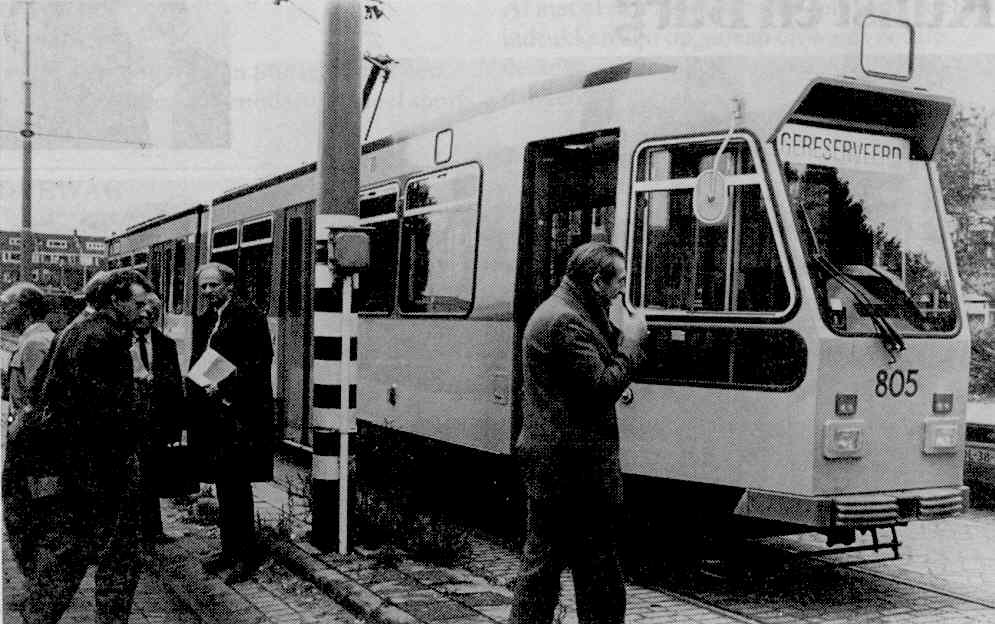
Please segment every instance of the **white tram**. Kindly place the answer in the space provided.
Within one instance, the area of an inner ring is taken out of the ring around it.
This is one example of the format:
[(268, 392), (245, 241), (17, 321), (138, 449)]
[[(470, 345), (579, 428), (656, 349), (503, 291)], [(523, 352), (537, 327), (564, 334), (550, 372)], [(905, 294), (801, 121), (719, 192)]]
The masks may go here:
[[(967, 494), (962, 481), (969, 339), (951, 247), (943, 229), (941, 195), (933, 159), (953, 101), (894, 79), (863, 74), (857, 60), (794, 57), (761, 68), (755, 59), (707, 57), (631, 62), (545, 82), (413, 130), (363, 145), (360, 221), (371, 228), (372, 266), (361, 275), (353, 303), (360, 312), (359, 416), (362, 429), (408, 436), (497, 468), (477, 473), (461, 465), (435, 471), (436, 486), (458, 498), (494, 489), (502, 474), (513, 480), (509, 452), (517, 431), (518, 344), (530, 312), (556, 287), (572, 247), (592, 239), (610, 241), (627, 252), (629, 281), (625, 305), (646, 312), (651, 330), (649, 358), (618, 406), (628, 502), (650, 516), (697, 518), (719, 511), (803, 531), (818, 530), (846, 543), (855, 529), (893, 527), (914, 519), (941, 519), (964, 510)], [(312, 266), (316, 173), (313, 164), (227, 194), (211, 203), (210, 256), (237, 268), (240, 291), (268, 310), (278, 345), (274, 374), (283, 437), (292, 445), (309, 445)], [(111, 254), (136, 253), (136, 230), (114, 239)], [(185, 290), (190, 288), (191, 255), (186, 255)], [(190, 244), (201, 224), (181, 236)]]

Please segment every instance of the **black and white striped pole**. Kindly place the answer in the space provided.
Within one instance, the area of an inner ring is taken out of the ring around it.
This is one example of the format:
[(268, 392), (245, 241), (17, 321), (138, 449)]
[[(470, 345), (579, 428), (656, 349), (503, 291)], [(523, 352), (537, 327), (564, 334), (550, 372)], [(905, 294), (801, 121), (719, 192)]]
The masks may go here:
[(358, 228), (358, 210), (361, 122), (361, 4), (355, 0), (333, 0), (327, 4), (323, 96), (318, 174), (319, 184), (316, 220), (312, 426), (311, 543), (322, 551), (348, 553), (349, 437), (355, 430), (357, 338), (358, 319), (351, 309), (352, 288), (356, 273), (369, 262), (369, 237)]

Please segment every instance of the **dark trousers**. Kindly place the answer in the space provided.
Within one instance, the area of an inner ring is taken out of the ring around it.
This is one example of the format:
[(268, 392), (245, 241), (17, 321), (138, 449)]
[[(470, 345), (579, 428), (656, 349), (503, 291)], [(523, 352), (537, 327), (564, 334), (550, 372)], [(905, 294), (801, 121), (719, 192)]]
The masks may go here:
[[(24, 567), (27, 595), (23, 611), (25, 624), (56, 624), (69, 606), (90, 564), (96, 564), (95, 585), (96, 624), (127, 623), (140, 574), (139, 545), (139, 514), (137, 510), (137, 491), (131, 486), (127, 492), (105, 492), (89, 498), (86, 503), (67, 506), (59, 495), (36, 503), (35, 511), (39, 514), (28, 562)], [(91, 507), (99, 510), (93, 515)]]
[(153, 451), (151, 446), (145, 445), (142, 449), (140, 455), (140, 465), (142, 473), (141, 498), (141, 535), (144, 540), (149, 541), (153, 540), (163, 533), (163, 526), (156, 480), (152, 472), (154, 468), (151, 461)]
[(515, 582), (513, 603), (509, 624), (548, 624), (552, 622), (560, 591), (560, 576), (565, 567), (570, 567), (574, 580), (578, 621), (582, 624), (623, 624), (625, 614), (625, 586), (618, 553), (617, 536), (621, 514), (622, 484), (618, 455), (606, 458), (523, 457), (521, 468), (527, 496), (527, 534), (519, 573)]
[(232, 560), (247, 560), (257, 555), (254, 514), (254, 503), (251, 482), (243, 478), (229, 475), (216, 481), (216, 487), (219, 509), (219, 524), (222, 547), (222, 556)]

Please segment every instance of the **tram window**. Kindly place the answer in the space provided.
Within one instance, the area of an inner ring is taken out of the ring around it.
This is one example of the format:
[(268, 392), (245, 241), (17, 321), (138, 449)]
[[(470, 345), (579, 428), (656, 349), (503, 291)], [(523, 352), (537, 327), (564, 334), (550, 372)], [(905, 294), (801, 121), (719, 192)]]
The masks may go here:
[(300, 317), (303, 310), (303, 301), (302, 292), (304, 280), (303, 269), (303, 217), (291, 217), (287, 226), (286, 249), (287, 266), (286, 287), (286, 316)]
[(242, 298), (255, 304), (264, 314), (269, 312), (269, 305), (272, 257), (272, 242), (243, 248), (239, 251), (236, 281), (236, 291)]
[(652, 326), (650, 330), (646, 361), (635, 374), (639, 381), (678, 385), (691, 385), (781, 391), (793, 390), (804, 379), (807, 363), (807, 352), (804, 339), (794, 330), (768, 328), (758, 329), (682, 326)]
[(172, 313), (177, 314), (183, 313), (185, 303), (186, 283), (186, 258), (187, 246), (185, 241), (181, 240), (175, 240), (174, 255), (173, 278), (171, 288), (171, 309)]
[(460, 315), (469, 312), (472, 301), (481, 172), (478, 165), (470, 164), (443, 171), (409, 182), (406, 191), (402, 231), (400, 305), (402, 312)]
[(219, 249), (237, 245), (238, 241), (237, 228), (232, 227), (223, 230), (219, 230), (214, 233), (212, 241), (212, 249)]
[(691, 144), (664, 145), (646, 148), (638, 155), (635, 204), (631, 298), (636, 305), (661, 312), (696, 313), (773, 313), (785, 310), (789, 304), (789, 292), (780, 255), (751, 154), (744, 140), (730, 142), (720, 161), (719, 169), (725, 172), (729, 181), (729, 213), (725, 220), (716, 224), (705, 224), (695, 217), (691, 201), (695, 177), (702, 171), (712, 168), (719, 143), (709, 141)]
[(396, 278), (398, 237), (398, 221), (396, 216), (398, 188), (396, 184), (361, 193), (359, 210), (362, 225), (370, 228), (370, 266), (360, 275), (359, 286), (353, 293), (355, 309), (360, 312), (373, 313), (389, 313), (393, 310)]
[(242, 245), (244, 246), (249, 243), (257, 241), (261, 241), (272, 238), (272, 220), (268, 218), (263, 220), (245, 224), (242, 229)]
[(242, 228), (241, 244), (238, 255), (238, 265), (236, 271), (236, 291), (241, 297), (253, 303), (264, 313), (268, 313), (269, 307), (273, 245), (272, 244), (272, 221), (270, 217), (262, 220), (244, 224)]
[(212, 245), (211, 261), (224, 264), (236, 271), (238, 270), (238, 232), (237, 227), (233, 226), (213, 232)]

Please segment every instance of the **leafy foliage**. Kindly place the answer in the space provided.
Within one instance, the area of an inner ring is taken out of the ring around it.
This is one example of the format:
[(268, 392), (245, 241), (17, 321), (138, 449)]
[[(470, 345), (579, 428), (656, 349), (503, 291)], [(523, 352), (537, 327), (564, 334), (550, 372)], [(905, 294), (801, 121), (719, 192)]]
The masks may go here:
[(995, 268), (987, 255), (984, 241), (979, 244), (973, 233), (980, 228), (995, 228), (995, 215), (985, 215), (980, 209), (984, 203), (993, 201), (995, 165), (995, 151), (991, 143), (992, 111), (975, 108), (961, 108), (954, 111), (949, 121), (936, 159), (946, 212), (954, 218), (956, 227), (952, 235), (959, 272), (966, 289), (986, 296), (995, 301)]
[(384, 0), (365, 0), (363, 4), (364, 12), (364, 19), (371, 20), (375, 20), (380, 19), (385, 16), (384, 7)]
[(995, 397), (995, 326), (976, 331), (972, 336), (971, 347), (971, 359), (969, 392), (974, 395)]

